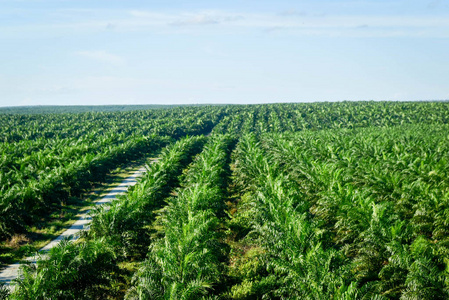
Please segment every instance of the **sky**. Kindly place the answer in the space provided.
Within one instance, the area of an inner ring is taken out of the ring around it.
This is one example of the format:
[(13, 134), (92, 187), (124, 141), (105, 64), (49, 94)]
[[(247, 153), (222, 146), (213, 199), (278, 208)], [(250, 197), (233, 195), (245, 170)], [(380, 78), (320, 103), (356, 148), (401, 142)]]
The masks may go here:
[(238, 104), (359, 100), (389, 100), (400, 101), (449, 99), (449, 0), (362, 0), (358, 1), (320, 0), (232, 0), (220, 1), (191, 0), (187, 1), (173, 0), (0, 0), (0, 106), (49, 105), (162, 104), (231, 103)]

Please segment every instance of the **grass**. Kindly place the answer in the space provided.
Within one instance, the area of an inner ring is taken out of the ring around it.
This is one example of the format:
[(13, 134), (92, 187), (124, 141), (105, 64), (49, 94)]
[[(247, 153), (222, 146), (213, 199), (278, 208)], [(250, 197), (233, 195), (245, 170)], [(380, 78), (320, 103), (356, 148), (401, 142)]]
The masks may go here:
[(130, 163), (124, 167), (118, 167), (109, 174), (104, 182), (94, 187), (79, 197), (72, 197), (65, 204), (55, 207), (55, 211), (47, 217), (40, 220), (40, 222), (31, 227), (26, 234), (17, 234), (7, 241), (0, 243), (0, 261), (1, 265), (16, 263), (33, 254), (57, 237), (79, 219), (83, 214), (94, 206), (94, 202), (100, 199), (106, 195), (134, 172), (144, 165), (148, 158), (144, 158)]

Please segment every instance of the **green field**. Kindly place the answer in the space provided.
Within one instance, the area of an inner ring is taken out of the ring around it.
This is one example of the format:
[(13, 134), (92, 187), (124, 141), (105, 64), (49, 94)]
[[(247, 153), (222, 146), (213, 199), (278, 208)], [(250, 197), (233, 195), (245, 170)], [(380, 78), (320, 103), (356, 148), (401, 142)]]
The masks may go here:
[(449, 102), (340, 102), (330, 103), (157, 107), (58, 108), (47, 110), (3, 111), (0, 115), (1, 162), (0, 167), (0, 229), (3, 263), (8, 262), (11, 241), (21, 236), (28, 241), (37, 227), (45, 231), (51, 218), (66, 211), (68, 205), (81, 199), (113, 171), (134, 161), (159, 156), (159, 161), (148, 167), (148, 171), (128, 193), (113, 201), (108, 209), (101, 207), (93, 211), (91, 228), (77, 242), (64, 241), (35, 265), (25, 266), (10, 299), (377, 299), (449, 299)]

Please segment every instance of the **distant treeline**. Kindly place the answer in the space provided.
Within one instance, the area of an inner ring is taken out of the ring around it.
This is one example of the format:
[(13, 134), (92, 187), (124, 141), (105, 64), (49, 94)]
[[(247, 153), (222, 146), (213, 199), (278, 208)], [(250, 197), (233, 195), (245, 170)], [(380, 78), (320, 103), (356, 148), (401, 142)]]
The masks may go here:
[[(165, 109), (183, 106), (187, 106), (185, 105), (93, 105), (89, 106), (81, 105), (59, 106), (45, 106), (29, 106), (7, 107), (0, 107), (0, 114), (37, 114), (60, 113), (74, 113), (97, 112), (107, 112), (130, 111), (140, 110), (159, 109)], [(204, 106), (207, 104), (197, 104), (195, 105), (188, 105), (189, 106)]]
[[(162, 109), (169, 109), (179, 107), (191, 107), (198, 106), (202, 107), (207, 106), (237, 106), (246, 107), (257, 106), (261, 104), (246, 105), (218, 104), (196, 104), (174, 105), (149, 104), (147, 105), (128, 105), (125, 104), (121, 105), (49, 105), (27, 106), (22, 106), (0, 107), (0, 114), (42, 114), (65, 113), (75, 113), (98, 112), (121, 112), (141, 110)], [(343, 101), (343, 103), (353, 103), (356, 105), (363, 105), (363, 103), (391, 103), (389, 104), (398, 103), (410, 103), (408, 104), (427, 102), (448, 102), (449, 100), (434, 100), (430, 101), (408, 101), (404, 102), (384, 101)], [(286, 105), (326, 105), (327, 102), (307, 102), (305, 103), (283, 103)], [(264, 105), (278, 105), (282, 103), (272, 103)], [(340, 102), (330, 102), (338, 106)]]

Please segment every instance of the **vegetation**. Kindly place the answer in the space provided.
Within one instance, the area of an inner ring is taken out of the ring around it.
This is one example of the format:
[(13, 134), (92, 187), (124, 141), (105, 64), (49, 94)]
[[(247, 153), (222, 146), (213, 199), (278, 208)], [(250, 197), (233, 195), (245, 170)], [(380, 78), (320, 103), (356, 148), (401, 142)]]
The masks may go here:
[[(258, 298), (268, 294), (271, 298), (328, 299), (332, 298), (347, 299), (445, 299), (449, 297), (447, 281), (449, 244), (448, 236), (449, 186), (447, 170), (449, 143), (448, 125), (409, 125), (384, 129), (374, 128), (355, 130), (343, 130), (265, 135), (258, 140), (250, 135), (243, 138), (236, 152), (235, 175), (243, 195), (239, 211), (235, 214), (231, 224), (236, 231), (245, 233), (242, 242), (258, 254), (239, 260), (230, 270), (241, 281), (230, 290), (234, 298)], [(257, 272), (247, 272), (247, 268), (256, 268)]]
[[(188, 134), (203, 134), (209, 132), (220, 117), (220, 112), (213, 112), (205, 109), (191, 110), (185, 108), (169, 112), (165, 111), (147, 112), (143, 111), (111, 114), (15, 115), (0, 115), (0, 140), (4, 141), (0, 146), (1, 155), (0, 168), (0, 238), (4, 240), (18, 233), (25, 233), (28, 227), (35, 225), (50, 211), (61, 209), (71, 197), (78, 196), (91, 187), (94, 183), (103, 181), (107, 173), (119, 165), (141, 157), (157, 150), (172, 139), (177, 139)], [(190, 110), (190, 116), (186, 115)]]
[(17, 280), (12, 299), (90, 299), (94, 298), (131, 299), (449, 299), (449, 104), (445, 102), (342, 102), (337, 103), (281, 104), (245, 106), (204, 106), (107, 113), (15, 114), (0, 114), (0, 139), (2, 143), (0, 226), (3, 239), (23, 233), (71, 197), (80, 194), (120, 163), (160, 151), (160, 159), (149, 166), (139, 183), (109, 205), (92, 211), (92, 227), (75, 242), (65, 241), (33, 265), (24, 266), (22, 278)]
[[(176, 177), (181, 174), (183, 168), (202, 147), (205, 141), (204, 137), (183, 138), (175, 144), (162, 151), (160, 162), (149, 166), (148, 171), (140, 180), (139, 184), (123, 197), (113, 201), (106, 207), (102, 207), (94, 211), (91, 229), (83, 239), (76, 242), (65, 241), (38, 260), (37, 267), (31, 264), (23, 269), (22, 279), (12, 298), (19, 299), (39, 299), (43, 294), (47, 298), (61, 298), (91, 299), (94, 294), (103, 295), (117, 296), (123, 293), (122, 289), (126, 282), (123, 278), (127, 274), (126, 270), (121, 269), (121, 265), (124, 261), (143, 260), (149, 243), (151, 239), (151, 228), (148, 227), (153, 219), (152, 210), (161, 206), (164, 198), (169, 197), (170, 187), (177, 187)], [(79, 272), (85, 268), (95, 268), (95, 272)], [(51, 263), (53, 267), (40, 267), (45, 265)], [(97, 259), (101, 259), (101, 263), (95, 266)], [(49, 284), (41, 284), (48, 279)], [(111, 285), (106, 286), (104, 280)]]
[(224, 250), (220, 242), (219, 231), (219, 216), (223, 215), (225, 191), (228, 173), (226, 166), (228, 162), (232, 140), (227, 136), (215, 136), (187, 171), (182, 189), (178, 190), (178, 196), (168, 199), (168, 205), (160, 215), (159, 220), (162, 237), (152, 243), (148, 259), (144, 262), (134, 277), (133, 286), (127, 294), (127, 299), (196, 299), (218, 291), (217, 287), (222, 281)]
[[(15, 114), (38, 114), (61, 113), (74, 113), (97, 112), (119, 112), (140, 110), (159, 109), (163, 109), (180, 107), (184, 105), (106, 105), (84, 106), (54, 106), (50, 105), (48, 106), (27, 106), (5, 107), (0, 107), (0, 113)], [(203, 105), (197, 105), (200, 106), (205, 106)]]
[(148, 230), (151, 226), (155, 218), (153, 211), (156, 211), (164, 206), (164, 199), (170, 196), (170, 192), (179, 185), (178, 178), (182, 173), (182, 171), (193, 158), (194, 155), (201, 151), (202, 147), (205, 142), (204, 136), (183, 138), (174, 145), (163, 150), (159, 161), (148, 166), (147, 172), (143, 176), (138, 184), (129, 190), (127, 194), (112, 201), (112, 203), (106, 206), (101, 206), (94, 210), (92, 214), (93, 220), (86, 238), (90, 239), (107, 238), (109, 242), (114, 248), (117, 255), (123, 257), (136, 256), (141, 259), (145, 258), (151, 238), (152, 232)]

